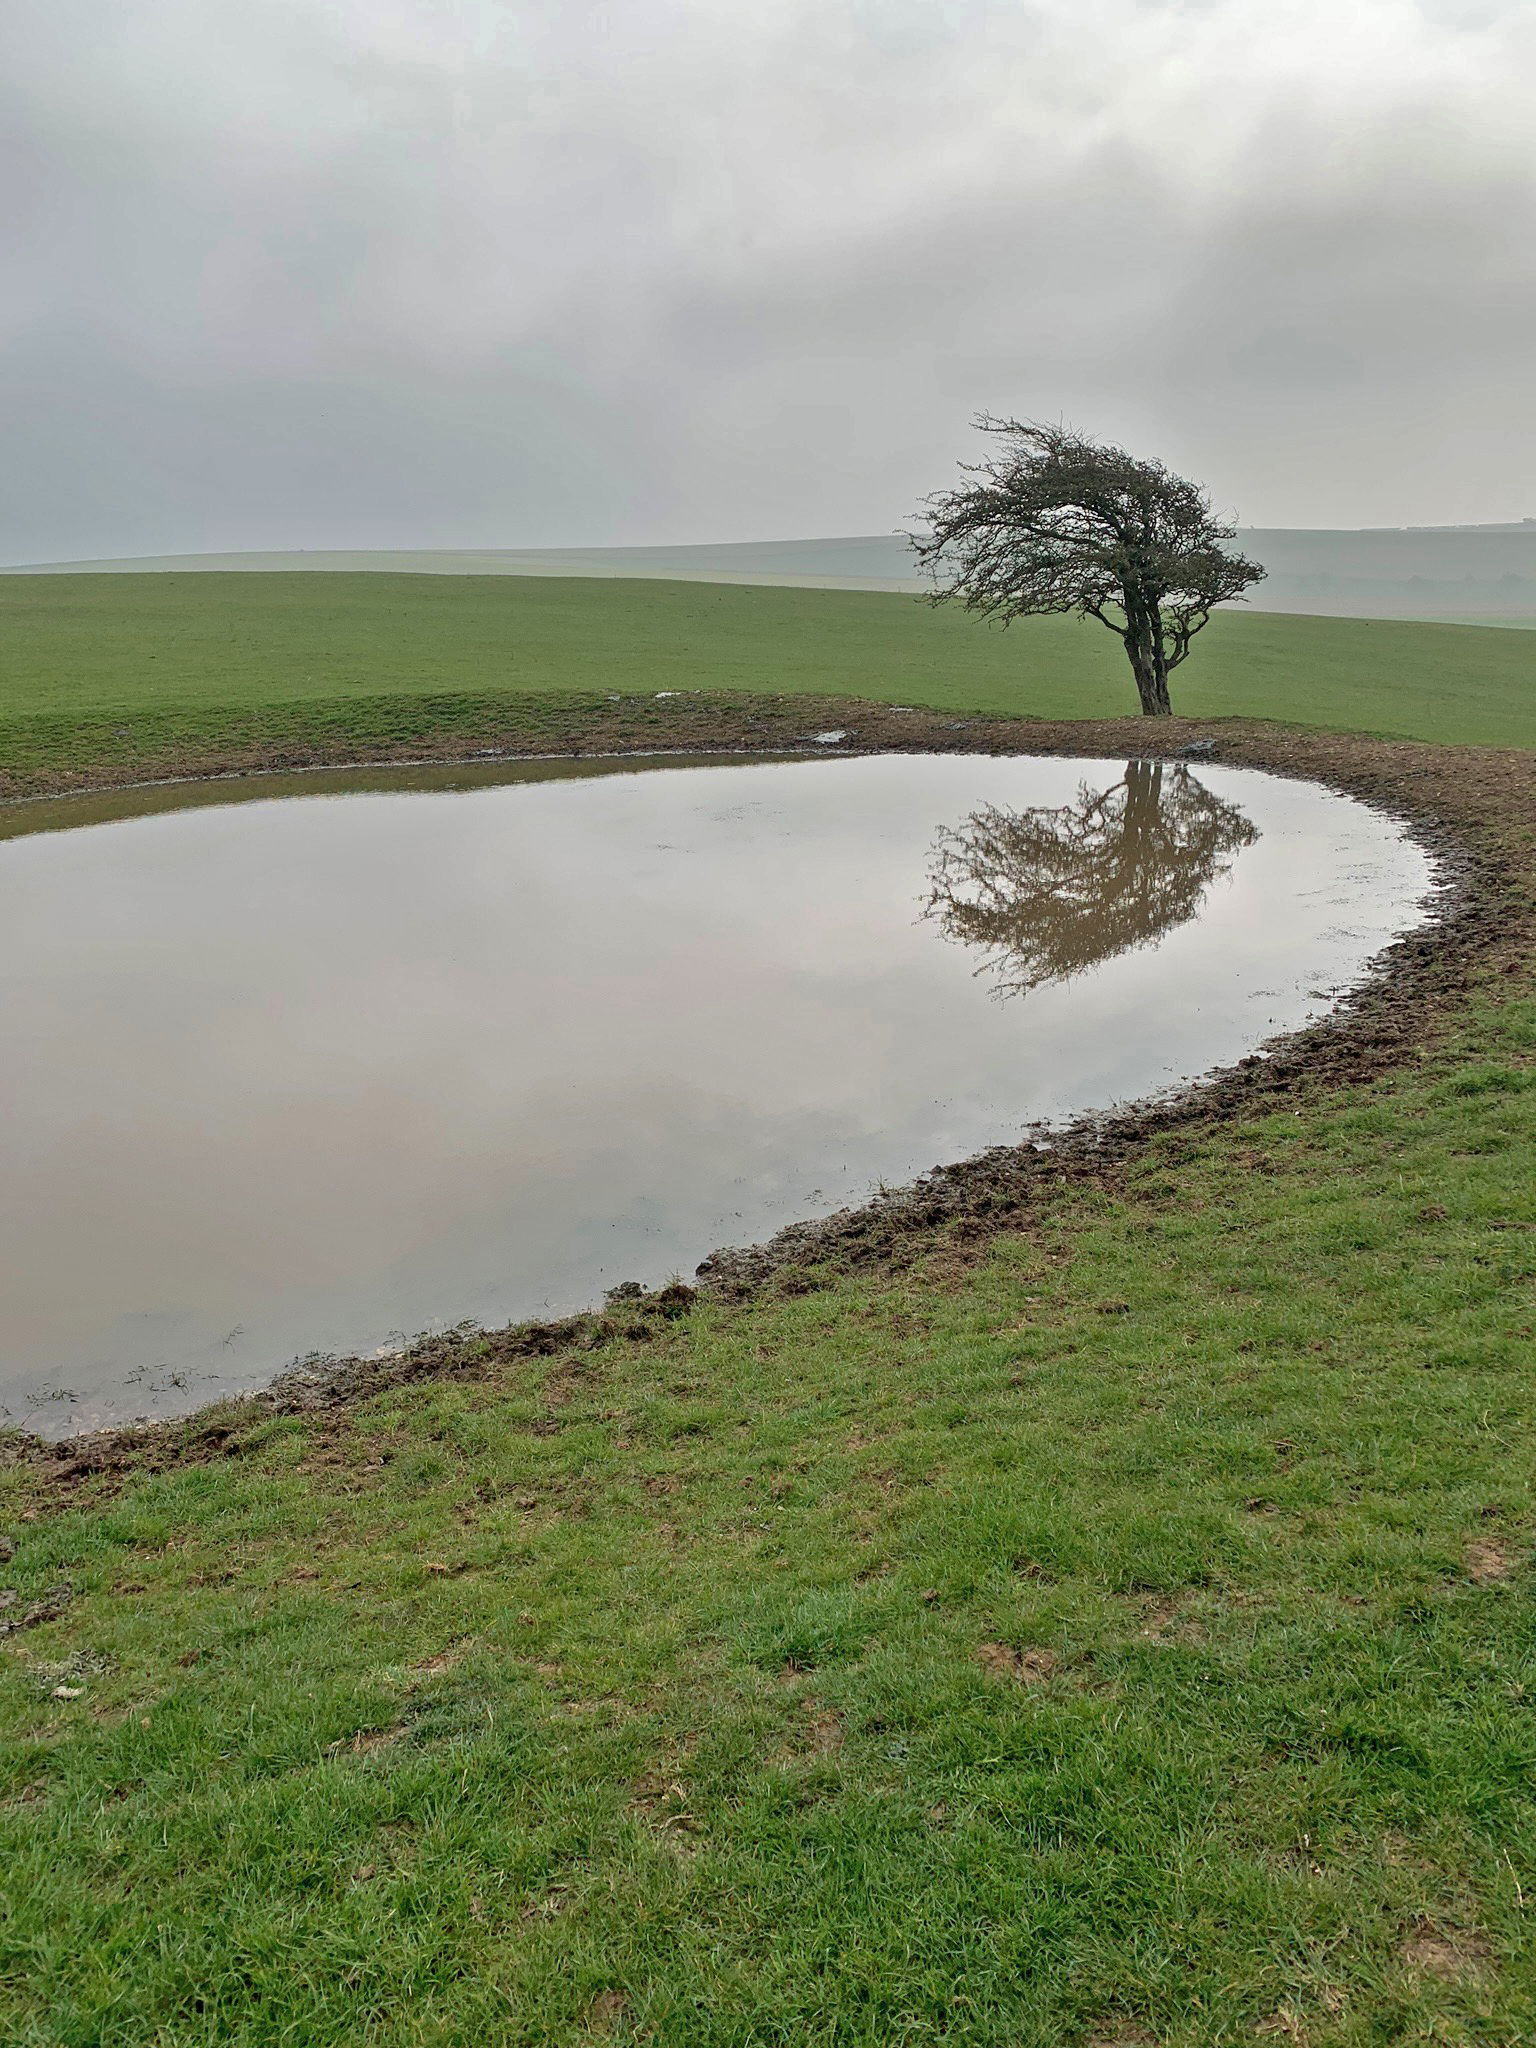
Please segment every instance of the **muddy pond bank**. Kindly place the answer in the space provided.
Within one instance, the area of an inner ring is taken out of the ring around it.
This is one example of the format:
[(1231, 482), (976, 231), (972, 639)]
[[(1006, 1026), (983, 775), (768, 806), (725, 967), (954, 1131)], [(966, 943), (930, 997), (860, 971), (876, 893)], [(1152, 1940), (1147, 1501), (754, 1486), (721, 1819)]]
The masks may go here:
[[(816, 1268), (913, 1265), (936, 1254), (967, 1259), (996, 1230), (1027, 1222), (1065, 1182), (1116, 1178), (1152, 1133), (1213, 1127), (1268, 1110), (1285, 1099), (1370, 1078), (1424, 1052), (1479, 985), (1502, 987), (1528, 974), (1531, 930), (1533, 764), (1529, 756), (1366, 741), (1245, 726), (1175, 724), (1152, 733), (1140, 720), (1052, 726), (1022, 721), (954, 721), (843, 704), (835, 708), (848, 750), (1147, 756), (1213, 740), (1215, 760), (1318, 781), (1407, 819), (1454, 873), (1432, 925), (1391, 947), (1382, 969), (1348, 1004), (1263, 1059), (1248, 1059), (1179, 1099), (1088, 1120), (1052, 1135), (1050, 1151), (1002, 1146), (858, 1209), (782, 1232), (769, 1245), (706, 1260), (699, 1284), (713, 1295), (740, 1298), (767, 1287), (814, 1286)], [(489, 1370), (502, 1360), (642, 1335), (659, 1319), (687, 1311), (689, 1290), (671, 1289), (593, 1313), (470, 1338), (436, 1338), (388, 1359), (328, 1364), (215, 1413), (56, 1447), (17, 1446), (65, 1480), (142, 1459), (215, 1454), (265, 1415), (336, 1404), (388, 1384)], [(669, 750), (686, 734), (708, 738), (711, 753), (764, 743), (766, 728), (776, 751), (837, 726), (824, 704), (809, 725), (805, 703), (727, 707), (690, 701), (657, 707), (635, 740), (656, 741), (661, 717)]]

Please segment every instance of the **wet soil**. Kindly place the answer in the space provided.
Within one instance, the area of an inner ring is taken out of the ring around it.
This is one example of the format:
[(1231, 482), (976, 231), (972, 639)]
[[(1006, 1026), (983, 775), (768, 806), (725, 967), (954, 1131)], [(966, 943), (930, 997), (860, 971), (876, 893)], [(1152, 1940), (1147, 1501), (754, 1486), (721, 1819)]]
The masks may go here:
[[(1392, 945), (1369, 980), (1324, 1020), (1182, 1093), (1097, 1116), (935, 1171), (865, 1206), (783, 1231), (763, 1246), (718, 1251), (700, 1265), (696, 1284), (612, 1299), (603, 1310), (504, 1330), (434, 1336), (388, 1358), (334, 1361), (285, 1374), (264, 1391), (187, 1418), (53, 1443), (13, 1434), (0, 1454), (25, 1463), (55, 1501), (140, 1471), (235, 1454), (252, 1431), (275, 1415), (335, 1410), (387, 1388), (449, 1377), (482, 1377), (512, 1362), (645, 1339), (686, 1313), (699, 1292), (728, 1300), (817, 1287), (840, 1271), (894, 1272), (976, 1256), (995, 1232), (1027, 1228), (1068, 1186), (1119, 1183), (1151, 1139), (1176, 1131), (1196, 1143), (1225, 1126), (1387, 1075), (1428, 1055), (1478, 993), (1525, 991), (1536, 978), (1536, 753), (1435, 746), (1234, 721), (957, 719), (852, 701), (689, 697), (543, 709), (534, 746), (519, 748), (516, 712), (473, 754), (795, 751), (836, 730), (839, 750), (1206, 758), (1319, 782), (1400, 818), (1437, 857), (1446, 883), (1429, 922)], [(158, 763), (163, 773), (205, 775), (338, 764), (359, 757), (338, 740), (298, 760), (290, 748)], [(57, 789), (121, 788), (131, 779), (112, 763), (75, 769)], [(367, 760), (465, 758), (462, 733), (437, 752), (416, 742)]]

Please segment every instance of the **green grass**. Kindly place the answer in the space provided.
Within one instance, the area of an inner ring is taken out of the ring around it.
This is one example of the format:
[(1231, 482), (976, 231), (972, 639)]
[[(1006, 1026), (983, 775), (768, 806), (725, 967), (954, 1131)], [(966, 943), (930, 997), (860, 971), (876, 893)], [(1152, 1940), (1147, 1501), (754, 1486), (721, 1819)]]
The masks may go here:
[[(1046, 717), (1106, 716), (1136, 709), (1127, 666), (1116, 641), (1100, 627), (1063, 620), (1032, 621), (1003, 632), (902, 596), (871, 593), (595, 580), (277, 573), (0, 577), (0, 755), (60, 744), (72, 721), (110, 725), (149, 717), (189, 741), (235, 720), (272, 731), (367, 700), (702, 689), (808, 693)], [(1175, 708), (1199, 716), (1244, 715), (1421, 739), (1536, 746), (1536, 639), (1496, 628), (1231, 613), (1218, 616), (1175, 681)]]
[[(1511, 2044), (1536, 2037), (1536, 1464), (1536, 1012), (1524, 973), (1425, 1065), (1235, 1129), (1152, 1141), (1123, 1189), (1070, 1192), (969, 1265), (941, 1245), (928, 1269), (699, 1312), (660, 1334), (255, 1428), (232, 1455), (52, 1503), (20, 1467), (0, 1470), (11, 1616), (62, 1582), (73, 1599), (0, 1653), (0, 2035), (20, 2048), (401, 2048), (640, 2041), (668, 2048), (1041, 2048)], [(526, 724), (608, 690), (763, 688), (1053, 715), (1126, 710), (1129, 691), (1108, 637), (1054, 622), (1006, 636), (870, 594), (484, 579), (192, 576), (0, 579), (0, 760), (88, 766), (118, 734), (132, 759), (226, 735), (458, 733), (519, 692)], [(1219, 620), (1188, 671), (1179, 707), (1466, 741), (1536, 742), (1530, 639), (1492, 630), (1251, 616)]]
[(1531, 1577), (1536, 1267), (1536, 1004), (1508, 1003), (1426, 1070), (1209, 1140), (1160, 1140), (1121, 1195), (1081, 1192), (970, 1267), (704, 1312), (655, 1339), (377, 1399), (349, 1419), (272, 1421), (235, 1458), (135, 1480), (119, 1498), (10, 1526), (25, 1598), (69, 1580), (75, 1602), (4, 1659), (0, 1992), (16, 2044), (375, 2043), (975, 2044), (1516, 2042), (1536, 2036), (1536, 1624)]

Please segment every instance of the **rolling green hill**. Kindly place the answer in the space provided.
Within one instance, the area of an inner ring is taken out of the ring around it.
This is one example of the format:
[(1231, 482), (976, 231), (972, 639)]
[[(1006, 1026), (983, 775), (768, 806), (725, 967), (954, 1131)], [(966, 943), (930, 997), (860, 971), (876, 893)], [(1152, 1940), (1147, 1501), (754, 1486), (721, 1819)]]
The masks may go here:
[[(1253, 610), (1330, 616), (1439, 620), (1536, 626), (1536, 518), (1497, 525), (1370, 529), (1238, 529), (1240, 551), (1266, 566), (1267, 579), (1248, 594)], [(756, 542), (538, 549), (296, 550), (174, 555), (38, 565), (38, 573), (358, 572), (683, 580), (914, 592), (922, 587), (907, 539), (899, 533)]]
[[(1129, 674), (1115, 640), (1100, 628), (1065, 620), (1031, 621), (1004, 632), (898, 594), (654, 581), (350, 574), (226, 574), (0, 577), (0, 721), (128, 719), (174, 712), (187, 730), (237, 711), (281, 721), (282, 707), (365, 698), (564, 691), (629, 693), (696, 689), (823, 694), (1017, 715), (1102, 716), (1135, 709)], [(1218, 616), (1175, 681), (1176, 710), (1203, 717), (1254, 716), (1381, 734), (1515, 746), (1536, 746), (1536, 640), (1493, 628), (1232, 612)]]

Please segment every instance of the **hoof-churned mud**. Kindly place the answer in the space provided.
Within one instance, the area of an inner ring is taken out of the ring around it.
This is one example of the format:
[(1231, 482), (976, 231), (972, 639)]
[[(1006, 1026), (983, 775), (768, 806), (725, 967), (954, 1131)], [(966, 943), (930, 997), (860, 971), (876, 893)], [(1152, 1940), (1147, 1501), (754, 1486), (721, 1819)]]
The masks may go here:
[[(933, 1172), (864, 1206), (783, 1231), (765, 1245), (717, 1251), (700, 1265), (696, 1283), (611, 1302), (601, 1311), (489, 1333), (464, 1331), (424, 1340), (386, 1358), (332, 1361), (284, 1375), (262, 1392), (189, 1418), (50, 1444), (15, 1435), (10, 1451), (67, 1491), (84, 1480), (237, 1452), (247, 1432), (275, 1414), (339, 1407), (393, 1385), (489, 1372), (518, 1359), (581, 1352), (611, 1341), (640, 1341), (689, 1311), (698, 1293), (729, 1300), (814, 1286), (838, 1270), (902, 1270), (940, 1258), (967, 1261), (997, 1232), (1027, 1225), (1068, 1185), (1116, 1182), (1155, 1135), (1186, 1132), (1192, 1142), (1233, 1123), (1380, 1077), (1424, 1057), (1480, 990), (1492, 992), (1529, 973), (1536, 920), (1536, 756), (1510, 751), (1443, 747), (1274, 728), (1247, 722), (958, 720), (864, 703), (688, 697), (569, 708), (524, 734), (512, 718), (471, 749), (456, 735), (457, 753), (611, 755), (655, 751), (820, 752), (818, 735), (836, 732), (838, 752), (968, 752), (1210, 760), (1314, 780), (1392, 814), (1438, 857), (1443, 884), (1429, 922), (1391, 946), (1365, 984), (1320, 1022), (1176, 1096), (1118, 1109)], [(324, 747), (153, 763), (160, 772), (198, 776), (332, 765), (358, 758), (340, 739)], [(128, 777), (113, 765), (53, 780), (76, 791), (123, 787)], [(454, 758), (446, 743), (366, 752), (367, 760)]]

